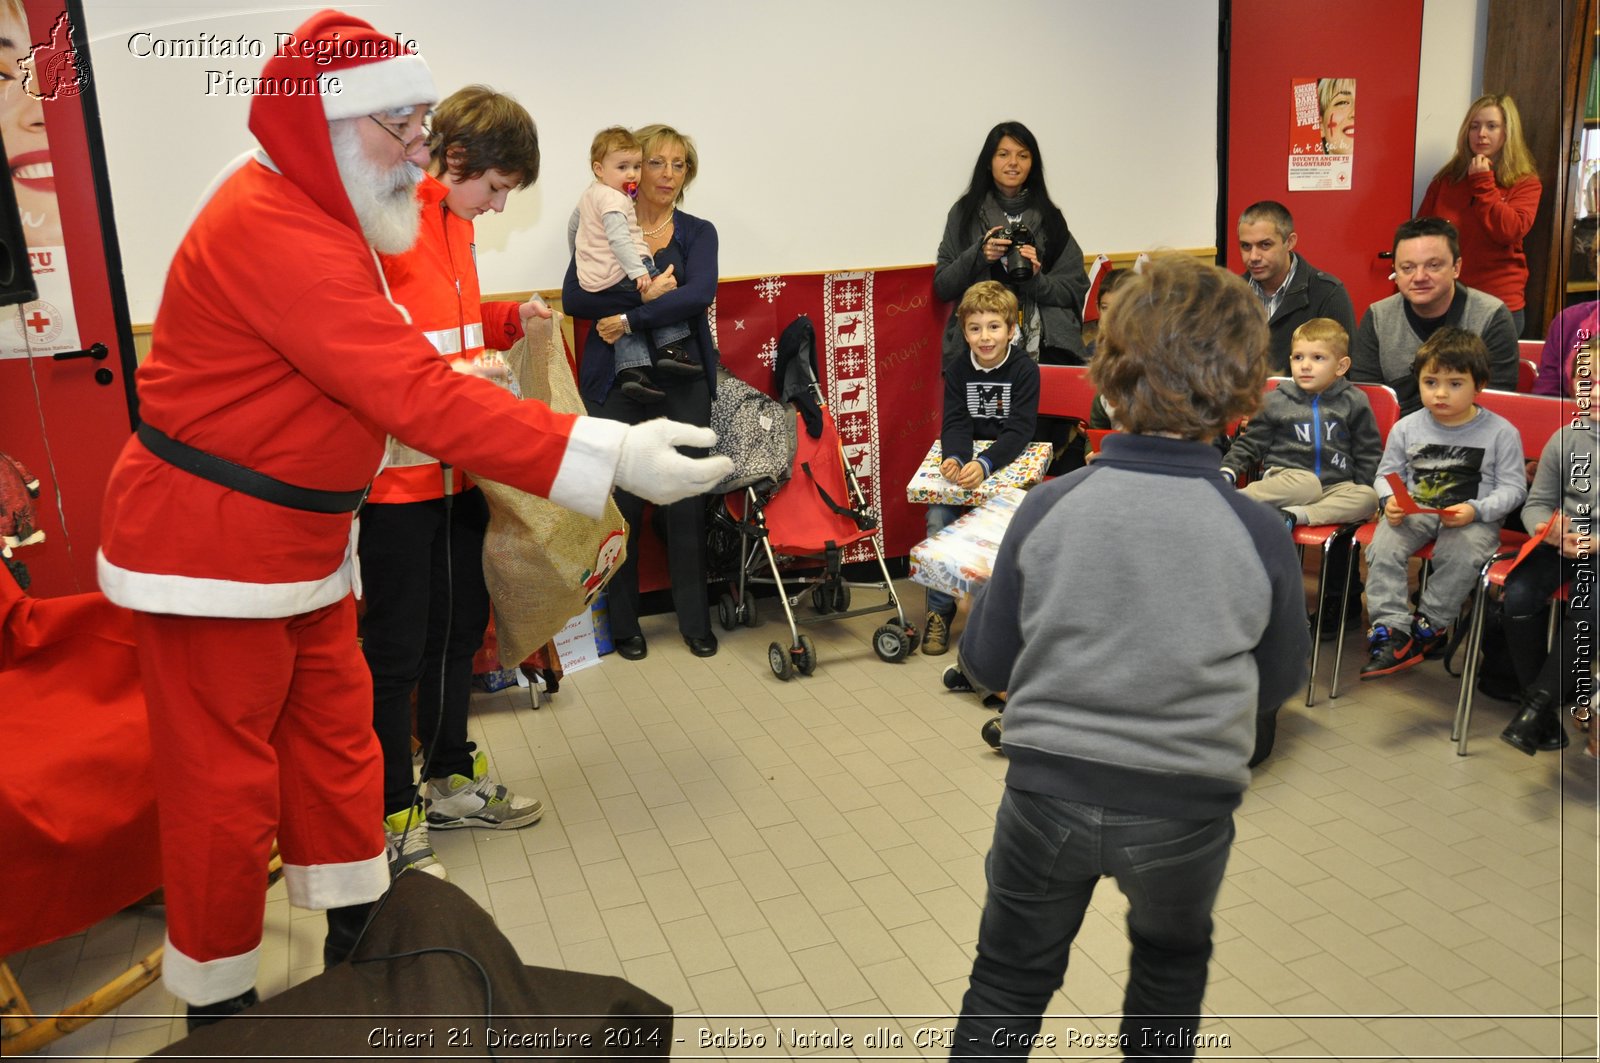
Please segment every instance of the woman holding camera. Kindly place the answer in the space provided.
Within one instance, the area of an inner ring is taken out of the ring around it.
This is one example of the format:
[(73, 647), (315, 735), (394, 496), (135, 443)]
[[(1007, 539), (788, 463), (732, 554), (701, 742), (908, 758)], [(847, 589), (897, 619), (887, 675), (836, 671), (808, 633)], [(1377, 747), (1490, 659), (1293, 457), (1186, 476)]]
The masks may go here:
[[(1015, 291), (1021, 307), (1020, 345), (1033, 360), (1051, 364), (1082, 364), (1087, 360), (1081, 333), (1080, 311), (1089, 286), (1081, 249), (1071, 234), (1061, 210), (1049, 199), (1042, 160), (1034, 134), (1020, 122), (1002, 122), (991, 129), (979, 154), (968, 188), (950, 210), (936, 260), (934, 288), (937, 298), (956, 305), (968, 287), (982, 280), (997, 280)], [(945, 363), (968, 353), (953, 307), (942, 345)]]

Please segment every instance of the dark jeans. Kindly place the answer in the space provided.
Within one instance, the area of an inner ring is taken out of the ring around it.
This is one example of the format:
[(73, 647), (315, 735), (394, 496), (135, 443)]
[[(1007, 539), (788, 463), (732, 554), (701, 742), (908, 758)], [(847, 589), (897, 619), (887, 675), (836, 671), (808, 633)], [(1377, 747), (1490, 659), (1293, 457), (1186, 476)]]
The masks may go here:
[[(1596, 559), (1567, 559), (1552, 545), (1543, 545), (1535, 550), (1505, 579), (1503, 609), (1506, 642), (1524, 697), (1538, 690), (1563, 703), (1593, 692), (1588, 678), (1593, 659), (1593, 643), (1597, 621), (1592, 592), (1596, 582)], [(1563, 583), (1571, 584), (1573, 607), (1569, 609), (1552, 651), (1546, 649), (1547, 613), (1550, 598)]]
[(1132, 950), (1121, 1031), (1124, 1055), (1190, 1058), (1212, 950), (1212, 910), (1224, 873), (1234, 834), (1232, 815), (1210, 820), (1177, 820), (1085, 804), (1007, 787), (999, 807), (993, 844), (987, 859), (988, 894), (982, 917), (976, 958), (955, 1031), (951, 1057), (1024, 1057), (1052, 995), (1062, 985), (1072, 943), (1101, 876), (1112, 876), (1129, 901), (1128, 926)]
[[(410, 741), (412, 733), (411, 693), (417, 691), (417, 733), (426, 748), (433, 749), (428, 776), (472, 775), (473, 746), (466, 740), (473, 658), (483, 639), (491, 607), (480, 560), (489, 511), (481, 490), (471, 489), (456, 496), (451, 502), (448, 555), (445, 548), (445, 500), (368, 505), (362, 509), (359, 553), (366, 610), (361, 626), (364, 653), (373, 678), (373, 720), (384, 758), (384, 815), (408, 808), (414, 787)], [(443, 688), (443, 718), (440, 722), (441, 684)]]
[[(666, 506), (665, 527), (670, 589), (681, 635), (704, 639), (711, 634), (706, 575), (706, 499), (697, 495)], [(662, 383), (665, 401), (647, 406), (635, 402), (613, 386), (602, 404), (585, 400), (589, 414), (632, 425), (660, 417), (700, 426), (709, 426), (711, 401), (706, 379), (698, 377), (686, 381)], [(642, 525), (643, 500), (619, 488), (612, 495), (628, 526), (627, 558), (607, 586), (608, 618), (614, 641), (640, 635), (639, 618), (638, 534)], [(706, 449), (685, 447), (681, 451), (692, 456), (705, 456)]]

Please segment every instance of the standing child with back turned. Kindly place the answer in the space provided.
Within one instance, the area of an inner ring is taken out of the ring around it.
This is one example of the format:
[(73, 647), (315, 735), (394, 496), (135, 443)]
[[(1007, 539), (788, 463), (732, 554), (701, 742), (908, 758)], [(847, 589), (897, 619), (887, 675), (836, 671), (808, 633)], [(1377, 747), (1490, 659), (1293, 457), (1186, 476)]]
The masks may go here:
[[(986, 868), (988, 888), (972, 972), (953, 1037), (952, 1056), (1026, 1056), (1066, 971), (1072, 947), (1100, 878), (1110, 876), (1127, 897), (1131, 950), (1119, 1044), (1126, 1055), (1192, 1058), (1212, 949), (1213, 911), (1234, 836), (1233, 813), (1249, 780), (1259, 718), (1268, 717), (1304, 682), (1309, 647), (1300, 566), (1277, 514), (1233, 490), (1219, 471), (1212, 440), (1228, 422), (1256, 410), (1265, 376), (1269, 332), (1260, 303), (1240, 278), (1182, 256), (1158, 258), (1119, 289), (1117, 309), (1104, 322), (1090, 378), (1116, 411), (1122, 433), (1109, 436), (1093, 465), (1030, 490), (1000, 545), (991, 579), (977, 593), (960, 647), (961, 668), (980, 687), (1008, 692), (1002, 743), (1009, 765)], [(1116, 603), (1100, 611), (1073, 603)], [(1183, 526), (1175, 549), (1174, 515)]]

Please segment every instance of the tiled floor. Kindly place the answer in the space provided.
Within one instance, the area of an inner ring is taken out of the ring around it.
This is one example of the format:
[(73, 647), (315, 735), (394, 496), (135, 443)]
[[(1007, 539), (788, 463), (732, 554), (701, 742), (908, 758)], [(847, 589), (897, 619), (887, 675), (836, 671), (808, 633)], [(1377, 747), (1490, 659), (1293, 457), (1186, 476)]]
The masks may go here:
[[(867, 641), (884, 614), (809, 627), (820, 657), (816, 675), (780, 684), (767, 670), (766, 644), (788, 634), (770, 600), (762, 626), (725, 634), (715, 659), (692, 658), (665, 616), (646, 620), (652, 654), (641, 664), (614, 659), (568, 678), (552, 704), (533, 712), (521, 690), (478, 697), (473, 726), (499, 779), (545, 799), (545, 820), (523, 832), (435, 832), (434, 843), (454, 882), (488, 908), (527, 962), (624, 975), (678, 1009), (676, 1055), (943, 1056), (936, 1041), (963, 994), (984, 891), (983, 863), (1006, 764), (977, 737), (986, 713), (972, 696), (944, 692), (939, 675), (952, 656), (880, 663)], [(1352, 636), (1340, 700), (1285, 706), (1275, 756), (1261, 767), (1238, 815), (1238, 838), (1220, 900), (1202, 1059), (1595, 1059), (1597, 1018), (1597, 770), (1578, 750), (1527, 758), (1495, 739), (1510, 707), (1480, 698), (1470, 757), (1457, 757), (1448, 737), (1455, 686), (1434, 663), (1378, 683), (1357, 684), (1358, 637)], [(1068, 1039), (1115, 1029), (1128, 957), (1121, 895), (1102, 883), (1047, 1027), (1062, 1059), (1105, 1056)], [(120, 915), (88, 933), (11, 959), (36, 1011), (58, 1008), (161, 941), (160, 912)], [(178, 1004), (158, 985), (51, 1047), (56, 1056), (135, 1058), (181, 1035)], [(267, 996), (318, 972), (322, 918), (287, 907), (281, 884), (271, 892), (260, 987)], [(795, 1031), (823, 1042), (792, 1049)]]

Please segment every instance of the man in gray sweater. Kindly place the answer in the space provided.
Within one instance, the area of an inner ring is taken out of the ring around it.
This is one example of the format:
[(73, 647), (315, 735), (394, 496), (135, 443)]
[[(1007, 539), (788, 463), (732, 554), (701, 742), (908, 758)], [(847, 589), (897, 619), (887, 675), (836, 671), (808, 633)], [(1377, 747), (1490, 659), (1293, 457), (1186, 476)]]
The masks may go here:
[(953, 1057), (1026, 1054), (1041, 1038), (1040, 1015), (1062, 982), (1072, 944), (1099, 878), (1111, 875), (1128, 897), (1132, 958), (1118, 1043), (1130, 1055), (1192, 1056), (1211, 952), (1212, 912), (1233, 838), (1232, 812), (1247, 784), (1258, 728), (1305, 679), (1309, 644), (1299, 563), (1278, 514), (1236, 492), (1219, 472), (1211, 440), (1227, 422), (1256, 409), (1265, 375), (1267, 332), (1261, 305), (1240, 278), (1180, 256), (1161, 257), (1118, 289), (1119, 303), (1105, 321), (1090, 378), (1116, 411), (1123, 433), (1110, 437), (1093, 465), (1030, 491), (1004, 538), (990, 582), (978, 593), (959, 648), (962, 669), (980, 687), (1008, 691), (1002, 744), (1010, 763), (987, 869), (989, 887), (972, 975), (954, 1034)]
[(1370, 305), (1352, 341), (1350, 379), (1355, 382), (1388, 384), (1396, 393), (1403, 416), (1423, 408), (1412, 366), (1420, 346), (1441, 327), (1454, 326), (1481, 336), (1489, 352), (1489, 386), (1501, 390), (1516, 391), (1520, 355), (1516, 331), (1510, 312), (1501, 300), (1458, 283), (1461, 262), (1456, 226), (1440, 218), (1422, 217), (1405, 221), (1396, 230), (1393, 252), (1397, 293)]

